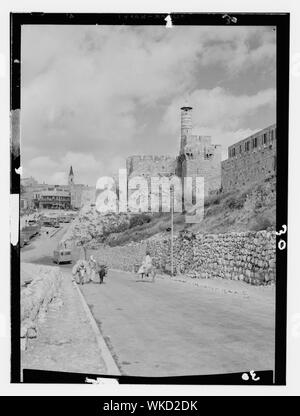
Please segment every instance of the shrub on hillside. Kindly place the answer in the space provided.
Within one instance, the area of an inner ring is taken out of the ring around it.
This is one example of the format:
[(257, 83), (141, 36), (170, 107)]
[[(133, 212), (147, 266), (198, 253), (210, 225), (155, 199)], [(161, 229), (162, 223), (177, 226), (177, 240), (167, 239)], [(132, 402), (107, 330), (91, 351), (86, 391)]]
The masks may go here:
[(205, 207), (207, 207), (211, 205), (216, 205), (220, 204), (221, 199), (221, 195), (219, 193), (218, 195), (214, 195), (209, 197), (205, 199), (204, 204)]
[(218, 214), (220, 211), (221, 213), (222, 207), (218, 205), (212, 205), (214, 206), (206, 207), (205, 210), (205, 215), (203, 216), (207, 217)]
[(271, 219), (265, 215), (257, 215), (255, 219), (251, 225), (250, 228), (251, 231), (258, 231), (265, 230), (270, 228), (274, 228), (275, 224), (273, 224)]
[(246, 200), (246, 196), (245, 194), (241, 194), (241, 195), (232, 196), (227, 199), (225, 203), (225, 205), (229, 208), (234, 210), (243, 208)]
[(134, 227), (143, 225), (144, 223), (148, 223), (151, 221), (151, 217), (148, 215), (144, 213), (139, 213), (141, 214), (133, 214), (130, 219), (129, 228), (133, 228)]

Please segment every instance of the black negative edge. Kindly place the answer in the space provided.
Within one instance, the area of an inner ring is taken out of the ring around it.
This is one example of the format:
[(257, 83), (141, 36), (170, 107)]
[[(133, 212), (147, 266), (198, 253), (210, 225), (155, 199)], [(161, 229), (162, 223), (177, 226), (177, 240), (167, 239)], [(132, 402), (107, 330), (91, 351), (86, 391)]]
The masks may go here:
[[(276, 216), (277, 230), (281, 229), (282, 224), (287, 224), (288, 144), (288, 117), (289, 55), (289, 13), (268, 13), (262, 14), (248, 13), (222, 12), (220, 13), (170, 13), (174, 25), (211, 25), (222, 26), (226, 25), (224, 13), (237, 18), (237, 22), (231, 26), (240, 26), (271, 25), (276, 27), (277, 31), (277, 137), (283, 138), (277, 141), (277, 155), (280, 154), (280, 158), (277, 157)], [(11, 109), (20, 109), (20, 67), (13, 65), (14, 59), (20, 59), (21, 31), (21, 25), (28, 24), (43, 24), (118, 25), (165, 25), (165, 18), (168, 14), (116, 14), (44, 13), (11, 13)], [(274, 383), (283, 386), (286, 382), (286, 334), (287, 284), (287, 250), (277, 250), (276, 265), (276, 309), (275, 376)], [(11, 352), (11, 382), (20, 382), (20, 341), (19, 337), (20, 321), (20, 249), (18, 245), (17, 250), (12, 250), (11, 263), (11, 339), (12, 343)], [(20, 176), (13, 174), (14, 168), (18, 168), (21, 164), (12, 159), (11, 168), (11, 187), (20, 193)]]
[[(16, 195), (20, 196), (20, 175), (15, 172), (20, 166), (20, 149), (19, 132), (20, 126), (18, 122), (20, 107), (20, 73), (21, 51), (21, 25), (15, 18), (13, 14), (10, 14), (10, 133), (11, 137), (10, 150), (10, 193)], [(17, 246), (10, 245), (10, 264), (11, 268), (10, 291), (11, 298), (10, 303), (11, 333), (11, 362), (10, 379), (11, 383), (16, 383), (20, 382), (21, 357), (20, 352), (20, 217), (18, 218), (19, 226), (19, 240)], [(17, 118), (17, 126), (14, 125)], [(19, 210), (20, 208), (20, 198), (19, 199)]]
[(51, 384), (55, 383), (60, 384), (87, 384), (86, 377), (90, 380), (96, 381), (98, 377), (102, 379), (102, 381), (112, 379), (116, 380), (120, 384), (135, 384), (158, 385), (166, 384), (179, 385), (198, 385), (196, 384), (210, 385), (273, 385), (273, 370), (262, 371), (258, 371), (253, 374), (254, 380), (248, 370), (243, 373), (247, 373), (249, 379), (245, 380), (242, 378), (243, 372), (205, 375), (158, 377), (128, 376), (123, 375), (119, 376), (111, 376), (99, 374), (89, 374), (54, 371), (49, 371), (30, 369), (23, 369), (23, 382), (28, 384), (33, 383), (44, 383)]
[[(282, 225), (287, 225), (288, 218), (288, 144), (289, 122), (289, 55), (290, 15), (278, 16), (277, 33), (277, 105), (276, 113), (277, 121), (277, 166), (276, 189), (276, 227), (277, 231), (282, 230)], [(276, 294), (275, 357), (275, 385), (286, 385), (286, 348), (287, 304), (287, 249), (281, 251), (278, 247), (279, 240), (282, 238), (287, 242), (287, 234), (276, 237)]]

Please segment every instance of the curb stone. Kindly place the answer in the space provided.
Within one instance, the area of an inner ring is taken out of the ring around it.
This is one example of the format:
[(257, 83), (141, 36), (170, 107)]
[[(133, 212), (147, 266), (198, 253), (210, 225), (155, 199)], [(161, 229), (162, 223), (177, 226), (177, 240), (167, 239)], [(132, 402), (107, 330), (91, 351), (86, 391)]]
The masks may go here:
[(73, 280), (73, 284), (76, 289), (80, 299), (85, 312), (88, 318), (94, 333), (98, 347), (99, 347), (103, 360), (106, 366), (108, 375), (118, 376), (122, 375), (107, 345), (91, 312), (88, 306), (82, 293), (77, 284)]

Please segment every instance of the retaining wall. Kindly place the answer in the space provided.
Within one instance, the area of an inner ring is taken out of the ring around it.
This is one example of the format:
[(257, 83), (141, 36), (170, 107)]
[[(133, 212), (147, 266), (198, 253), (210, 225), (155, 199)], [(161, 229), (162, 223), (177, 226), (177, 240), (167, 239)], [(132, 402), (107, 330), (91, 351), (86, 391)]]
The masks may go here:
[(23, 350), (26, 349), (27, 338), (35, 338), (37, 334), (38, 321), (43, 318), (47, 310), (49, 304), (54, 298), (58, 296), (62, 279), (62, 274), (58, 267), (42, 266), (35, 265), (28, 263), (22, 263), (21, 268), (21, 340), (21, 346)]
[[(221, 278), (246, 281), (248, 283), (259, 285), (275, 281), (276, 251), (276, 237), (275, 232), (260, 231), (258, 232), (228, 233), (224, 234), (191, 234), (182, 235), (174, 239), (174, 266), (176, 273), (192, 274), (192, 276), (204, 278)], [(147, 245), (157, 268), (163, 271), (171, 271), (171, 266), (170, 261), (171, 247), (169, 238), (165, 239), (149, 240)]]

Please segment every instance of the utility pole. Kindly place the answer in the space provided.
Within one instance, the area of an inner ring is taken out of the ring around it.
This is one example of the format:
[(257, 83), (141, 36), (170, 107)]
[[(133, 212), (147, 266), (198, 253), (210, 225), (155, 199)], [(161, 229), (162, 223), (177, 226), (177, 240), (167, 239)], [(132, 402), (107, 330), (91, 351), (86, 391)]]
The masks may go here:
[(173, 260), (174, 254), (173, 238), (174, 234), (174, 186), (172, 185), (170, 190), (172, 191), (170, 192), (171, 198), (171, 274), (172, 278), (174, 274), (174, 258)]

